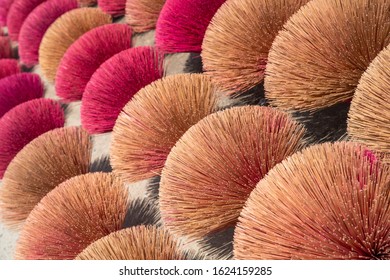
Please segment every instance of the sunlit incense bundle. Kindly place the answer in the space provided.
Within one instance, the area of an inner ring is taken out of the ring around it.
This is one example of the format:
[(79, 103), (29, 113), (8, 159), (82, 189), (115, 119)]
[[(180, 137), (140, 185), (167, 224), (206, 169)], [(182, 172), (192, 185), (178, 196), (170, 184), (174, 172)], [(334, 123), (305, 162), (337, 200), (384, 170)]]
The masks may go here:
[(99, 239), (123, 228), (141, 225), (158, 224), (159, 216), (153, 204), (148, 203), (148, 201), (132, 198), (128, 189), (119, 178), (110, 173), (88, 173), (70, 179), (62, 183), (47, 194), (33, 210), (27, 219), (20, 234), (16, 250), (16, 259), (73, 259), (89, 245)]
[(64, 100), (71, 101), (81, 100), (82, 96), (87, 84), (97, 69), (107, 60), (116, 54), (131, 47), (131, 41), (132, 31), (130, 27), (124, 24), (105, 24), (105, 25), (97, 27), (85, 33), (68, 48), (60, 62), (55, 79), (56, 94)]
[(52, 23), (63, 14), (78, 7), (78, 4), (76, 0), (51, 0), (49, 1), (45, 1), (34, 9), (26, 18), (20, 30), (18, 50), (21, 62), (26, 66), (31, 67), (38, 64), (39, 55), (38, 52), (41, 41), (45, 33)]
[(126, 23), (132, 27), (135, 32), (144, 32), (149, 31), (155, 29), (157, 20), (164, 4), (166, 0), (126, 0)]
[(43, 97), (44, 87), (39, 75), (31, 73), (20, 73), (14, 75), (8, 76), (0, 80), (0, 118), (6, 113), (13, 108), (18, 105), (30, 100), (39, 98)]
[(14, 1), (15, 0), (0, 0), (0, 27), (2, 27), (6, 26), (7, 18), (8, 13), (10, 8)]
[(303, 127), (291, 119), (287, 114), (271, 108), (256, 106), (246, 106), (228, 109), (208, 116), (192, 127), (184, 134), (172, 149), (168, 157), (162, 173), (160, 188), (160, 208), (163, 222), (172, 232), (190, 237), (203, 237), (208, 234), (234, 226), (247, 198), (256, 185), (272, 167), (301, 148), (304, 143), (303, 138), (304, 131)]
[(95, 72), (86, 86), (83, 94), (81, 110), (81, 121), (84, 128), (91, 134), (108, 132), (112, 130), (119, 115), (124, 106), (128, 103), (137, 92), (154, 81), (160, 79), (163, 75), (163, 56), (152, 47), (143, 46), (125, 50), (115, 55), (103, 63)]
[(49, 81), (53, 82), (56, 74), (59, 63), (66, 51), (74, 41), (75, 42), (81, 35), (94, 28), (111, 22), (111, 19), (109, 15), (103, 13), (100, 9), (92, 8), (78, 8), (70, 11), (64, 14), (51, 25), (46, 32), (42, 40), (39, 50), (39, 61), (43, 74)]
[(86, 248), (82, 253), (78, 255), (76, 259), (83, 260), (182, 260), (186, 259), (186, 254), (181, 245), (167, 230), (153, 226), (138, 226), (115, 232), (95, 242)]
[(33, 210), (29, 216), (20, 234), (16, 250), (16, 259), (73, 259), (91, 243), (113, 232), (121, 229), (128, 205), (128, 194), (121, 181), (110, 173), (91, 173), (72, 178), (59, 185), (45, 197), (41, 201)]
[(99, 0), (98, 3), (99, 8), (100, 8), (106, 13), (115, 16), (121, 16), (125, 14), (125, 12), (126, 0)]
[(390, 46), (387, 46), (376, 58), (371, 64), (360, 80), (359, 84), (353, 98), (349, 114), (348, 127), (348, 132), (354, 140), (364, 143), (370, 147), (379, 151), (390, 153), (390, 91)]
[(7, 58), (9, 59), (0, 59), (0, 79), (1, 79), (8, 76), (16, 74), (21, 72), (18, 61), (19, 60)]
[(361, 76), (371, 62), (381, 50), (390, 43), (390, 1), (386, 0), (373, 1), (369, 0), (312, 0), (291, 17), (273, 42), (266, 71), (265, 83), (266, 97), (270, 99), (272, 105), (289, 110), (300, 110), (313, 111), (342, 102), (349, 101), (352, 97)]
[(42, 134), (56, 128), (63, 127), (65, 122), (64, 112), (59, 103), (53, 100), (41, 98), (28, 101), (15, 107), (6, 113), (0, 120), (0, 178), (2, 178), (8, 165), (20, 150), (31, 141)]
[(297, 11), (301, 6), (308, 2), (308, 0), (227, 0), (216, 13), (206, 31), (202, 46), (202, 58), (205, 71), (223, 90), (230, 94), (242, 92), (246, 91), (263, 82), (265, 69), (268, 58), (268, 53), (274, 39), (278, 32), (291, 15)]
[(0, 36), (0, 59), (5, 58), (12, 58), (13, 53), (12, 52), (11, 42), (9, 38), (9, 37), (4, 36)]
[(165, 53), (194, 52), (200, 52), (202, 43), (206, 29), (215, 13), (226, 0), (166, 0), (156, 24), (156, 47), (161, 51)]
[(114, 170), (129, 182), (134, 182), (152, 177), (160, 174), (170, 150), (181, 136), (193, 125), (209, 114), (217, 111), (217, 101), (216, 88), (211, 82), (210, 78), (200, 74), (181, 74), (164, 78), (153, 83), (139, 91), (125, 107), (116, 121), (111, 148), (111, 159)]
[(273, 168), (263, 180), (261, 180), (250, 196), (240, 216), (234, 237), (234, 254), (237, 259), (390, 259), (390, 245), (389, 241), (390, 225), (390, 171), (389, 166), (384, 165), (365, 147), (355, 143), (340, 142), (333, 144), (329, 143), (313, 146), (297, 153)]
[(7, 17), (7, 23), (8, 33), (10, 37), (13, 41), (18, 41), (19, 33), (22, 26), (25, 20), (32, 11), (38, 6), (46, 0), (14, 0), (8, 12)]
[(16, 228), (21, 225), (38, 202), (49, 192), (61, 183), (75, 176), (82, 174), (87, 173), (90, 161), (92, 144), (89, 135), (79, 127), (69, 127), (67, 128), (61, 128), (50, 131), (40, 136), (32, 141), (19, 152), (9, 165), (5, 173), (0, 191), (0, 204), (2, 221), (9, 226)]

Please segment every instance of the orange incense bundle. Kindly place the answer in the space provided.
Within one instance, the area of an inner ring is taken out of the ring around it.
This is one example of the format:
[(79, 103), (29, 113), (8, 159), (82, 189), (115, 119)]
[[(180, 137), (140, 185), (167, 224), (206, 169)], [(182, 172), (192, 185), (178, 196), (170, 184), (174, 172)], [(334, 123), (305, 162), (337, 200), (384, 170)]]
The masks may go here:
[(381, 163), (375, 155), (365, 147), (356, 143), (340, 142), (313, 146), (295, 154), (273, 168), (263, 180), (261, 180), (250, 196), (240, 216), (234, 237), (234, 255), (236, 259), (367, 259), (390, 259), (390, 245), (389, 241), (390, 223), (390, 167)]
[(227, 0), (216, 13), (208, 27), (202, 45), (202, 54), (203, 65), (206, 72), (221, 89), (230, 94), (242, 94), (263, 82), (264, 74), (268, 59), (268, 53), (274, 39), (279, 31), (292, 14), (296, 12), (300, 7), (308, 2), (308, 0)]
[(285, 110), (295, 110), (314, 111), (340, 103), (350, 101), (361, 76), (371, 62), (383, 48), (390, 43), (390, 2), (386, 0), (373, 1), (369, 0), (313, 0), (308, 3), (292, 16), (279, 33), (272, 45), (266, 70), (265, 85), (266, 96), (271, 104)]
[(62, 183), (45, 196), (29, 215), (20, 234), (15, 255), (17, 259), (73, 259), (89, 245), (99, 239), (123, 228), (143, 224), (156, 224), (159, 218), (152, 206), (131, 197), (128, 189), (119, 178), (110, 173), (90, 173), (74, 177)]
[(165, 2), (165, 0), (126, 0), (126, 23), (132, 27), (135, 32), (146, 32), (155, 29), (157, 20)]
[(116, 122), (113, 132), (113, 139), (111, 147), (111, 159), (114, 170), (127, 182), (134, 182), (152, 177), (160, 174), (170, 150), (185, 132), (204, 117), (218, 110), (216, 88), (211, 82), (210, 78), (200, 74), (181, 74), (164, 78), (149, 85), (140, 90), (125, 107)]
[(355, 140), (363, 143), (376, 150), (390, 154), (390, 91), (390, 45), (377, 56), (363, 75), (360, 80), (353, 98), (349, 113), (348, 126), (348, 133)]
[(2, 221), (7, 225), (13, 228), (19, 228), (39, 201), (49, 192), (59, 184), (75, 176), (87, 173), (90, 162), (92, 144), (89, 135), (79, 127), (57, 128), (36, 138), (23, 148), (10, 163), (5, 173), (0, 191), (0, 205)]
[(66, 51), (71, 45), (74, 42), (85, 33), (94, 28), (106, 24), (111, 23), (111, 17), (100, 10), (95, 8), (78, 8), (80, 9), (75, 9), (68, 12), (59, 17), (47, 30), (41, 42), (39, 50), (39, 64), (41, 65), (42, 73), (50, 82), (53, 82), (55, 78), (59, 64)]
[(107, 236), (100, 239), (89, 246), (81, 253), (75, 259), (84, 260), (183, 260), (187, 258), (187, 253), (183, 249), (181, 244), (165, 229), (152, 226), (137, 226), (115, 232)]
[(209, 115), (188, 130), (180, 139), (172, 149), (168, 157), (162, 173), (160, 187), (160, 207), (162, 218), (166, 227), (174, 233), (192, 238), (197, 237), (204, 237), (208, 234), (223, 230), (235, 225), (240, 212), (248, 196), (256, 185), (272, 167), (301, 148), (304, 143), (303, 139), (304, 131), (303, 127), (291, 119), (289, 115), (271, 108), (256, 106), (237, 107)]

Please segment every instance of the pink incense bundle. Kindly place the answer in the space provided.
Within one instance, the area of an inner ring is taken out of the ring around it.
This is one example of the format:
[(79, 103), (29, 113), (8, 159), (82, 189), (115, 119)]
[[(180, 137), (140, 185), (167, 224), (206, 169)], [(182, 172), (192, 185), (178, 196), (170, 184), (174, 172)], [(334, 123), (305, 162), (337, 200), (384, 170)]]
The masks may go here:
[(24, 22), (20, 30), (19, 39), (19, 55), (22, 63), (30, 67), (38, 64), (38, 57), (39, 46), (46, 31), (53, 22), (63, 14), (78, 7), (78, 4), (76, 0), (51, 0), (42, 3), (30, 13)]
[(124, 15), (125, 13), (126, 0), (99, 0), (98, 3), (98, 5), (104, 12), (109, 14), (115, 17)]
[(7, 23), (8, 31), (10, 38), (14, 41), (18, 41), (19, 33), (22, 26), (25, 20), (32, 11), (39, 5), (47, 0), (15, 0), (10, 9), (7, 18)]
[(14, 1), (15, 0), (0, 0), (0, 27), (6, 26), (7, 18), (8, 13), (11, 6)]
[(5, 114), (0, 120), (0, 178), (2, 178), (8, 165), (17, 153), (32, 140), (44, 133), (53, 129), (64, 126), (65, 120), (63, 111), (59, 103), (53, 100), (40, 98), (26, 102), (17, 106)]
[(17, 60), (15, 59), (0, 59), (0, 79), (1, 79), (8, 76), (19, 73), (21, 72), (20, 67)]
[(162, 8), (166, 0), (126, 0), (126, 23), (132, 27), (135, 32), (146, 32), (155, 29), (158, 18)]
[(81, 100), (85, 88), (91, 77), (101, 64), (116, 54), (131, 47), (131, 39), (132, 33), (131, 28), (123, 24), (108, 24), (93, 29), (84, 34), (74, 43), (69, 47), (62, 59), (58, 68), (55, 80), (56, 92), (58, 96), (67, 101)]
[(221, 5), (226, 1), (224, 0), (167, 0), (159, 16), (156, 27), (156, 47), (166, 53), (191, 52), (200, 52), (205, 32), (212, 18)]
[(0, 36), (0, 59), (5, 58), (11, 58), (12, 56), (12, 51), (11, 42), (9, 38), (9, 37), (4, 36)]
[(117, 118), (122, 109), (140, 89), (156, 80), (161, 78), (163, 74), (162, 63), (162, 59), (159, 53), (153, 47), (138, 47), (123, 51), (111, 58), (101, 65), (99, 69), (94, 73), (85, 90), (82, 101), (81, 110), (81, 121), (84, 128), (91, 134), (108, 132), (112, 130), (115, 124)]
[(0, 118), (6, 113), (13, 108), (20, 104), (30, 100), (39, 98), (43, 97), (44, 87), (39, 76), (39, 75), (31, 73), (21, 73), (6, 77), (0, 80)]

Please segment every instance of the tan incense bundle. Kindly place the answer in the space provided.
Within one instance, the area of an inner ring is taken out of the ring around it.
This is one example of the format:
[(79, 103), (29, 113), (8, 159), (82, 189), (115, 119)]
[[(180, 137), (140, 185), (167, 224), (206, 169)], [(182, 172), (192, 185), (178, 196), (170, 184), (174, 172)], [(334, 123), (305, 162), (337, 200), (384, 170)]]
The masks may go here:
[(64, 14), (53, 23), (46, 32), (42, 40), (39, 50), (39, 64), (41, 65), (42, 73), (48, 81), (54, 82), (58, 66), (63, 56), (70, 45), (74, 42), (82, 35), (93, 28), (106, 24), (111, 23), (111, 17), (108, 15), (103, 13), (100, 9), (92, 8), (78, 8), (70, 11)]
[(166, 0), (126, 0), (126, 23), (131, 26), (134, 31), (140, 33), (149, 31), (155, 29), (157, 20), (164, 4)]
[(265, 84), (266, 96), (270, 101), (272, 105), (288, 110), (298, 110), (313, 111), (343, 102), (350, 101), (361, 76), (371, 62), (383, 48), (390, 44), (390, 1), (386, 0), (313, 0), (308, 3), (292, 16), (279, 33), (272, 45), (266, 71)]
[(202, 46), (202, 54), (203, 65), (206, 72), (220, 88), (230, 94), (244, 92), (263, 82), (264, 74), (268, 58), (268, 53), (272, 43), (278, 32), (291, 15), (297, 11), (301, 6), (308, 2), (308, 0), (227, 0), (221, 7), (215, 15), (207, 29)]
[(41, 200), (29, 216), (21, 232), (17, 245), (15, 257), (19, 259), (73, 259), (85, 248), (91, 243), (98, 239), (122, 228), (128, 205), (128, 193), (118, 178), (106, 173), (91, 173), (75, 177), (61, 184)]
[(187, 131), (176, 144), (169, 155), (162, 173), (159, 193), (161, 215), (164, 223), (173, 233), (193, 238), (204, 237), (208, 234), (223, 230), (235, 225), (240, 212), (247, 198), (260, 179), (275, 165), (301, 148), (304, 143), (303, 139), (304, 129), (301, 125), (292, 120), (287, 114), (271, 108), (255, 106), (238, 107), (215, 113), (206, 117)]
[(273, 168), (263, 180), (261, 180), (250, 196), (240, 216), (234, 237), (234, 255), (236, 259), (354, 259), (390, 259), (390, 245), (389, 241), (390, 225), (390, 167), (381, 163), (372, 151), (359, 144), (348, 142), (340, 142), (313, 146), (295, 154)]
[(44, 196), (59, 184), (72, 177), (83, 174), (88, 172), (90, 161), (92, 145), (89, 135), (83, 129), (76, 127), (69, 127), (56, 129), (48, 132), (35, 139), (22, 149), (11, 162), (5, 173), (0, 191), (0, 204), (2, 221), (11, 227), (16, 228), (20, 227), (35, 206)]
[(160, 174), (170, 150), (181, 136), (193, 125), (206, 116), (218, 110), (216, 88), (211, 82), (210, 78), (201, 74), (180, 74), (161, 79), (140, 90), (125, 107), (116, 122), (113, 132), (113, 139), (111, 149), (111, 159), (114, 170), (127, 182), (134, 182), (152, 177)]
[(182, 260), (186, 259), (186, 254), (179, 242), (166, 230), (162, 228), (158, 228), (154, 226), (137, 226), (115, 232), (107, 236), (100, 239), (89, 246), (80, 254), (75, 258), (81, 260)]
[(130, 194), (128, 187), (123, 184), (122, 180), (111, 173), (89, 173), (74, 177), (62, 183), (44, 197), (31, 213), (25, 223), (18, 241), (15, 255), (17, 259), (55, 259), (60, 260), (73, 259), (89, 245), (99, 239), (123, 228), (141, 225), (158, 224), (159, 217), (153, 204), (143, 200), (133, 198)]
[(349, 113), (348, 128), (348, 133), (355, 140), (363, 143), (376, 150), (390, 154), (390, 70), (390, 45), (378, 55), (361, 78), (358, 86), (354, 95)]

